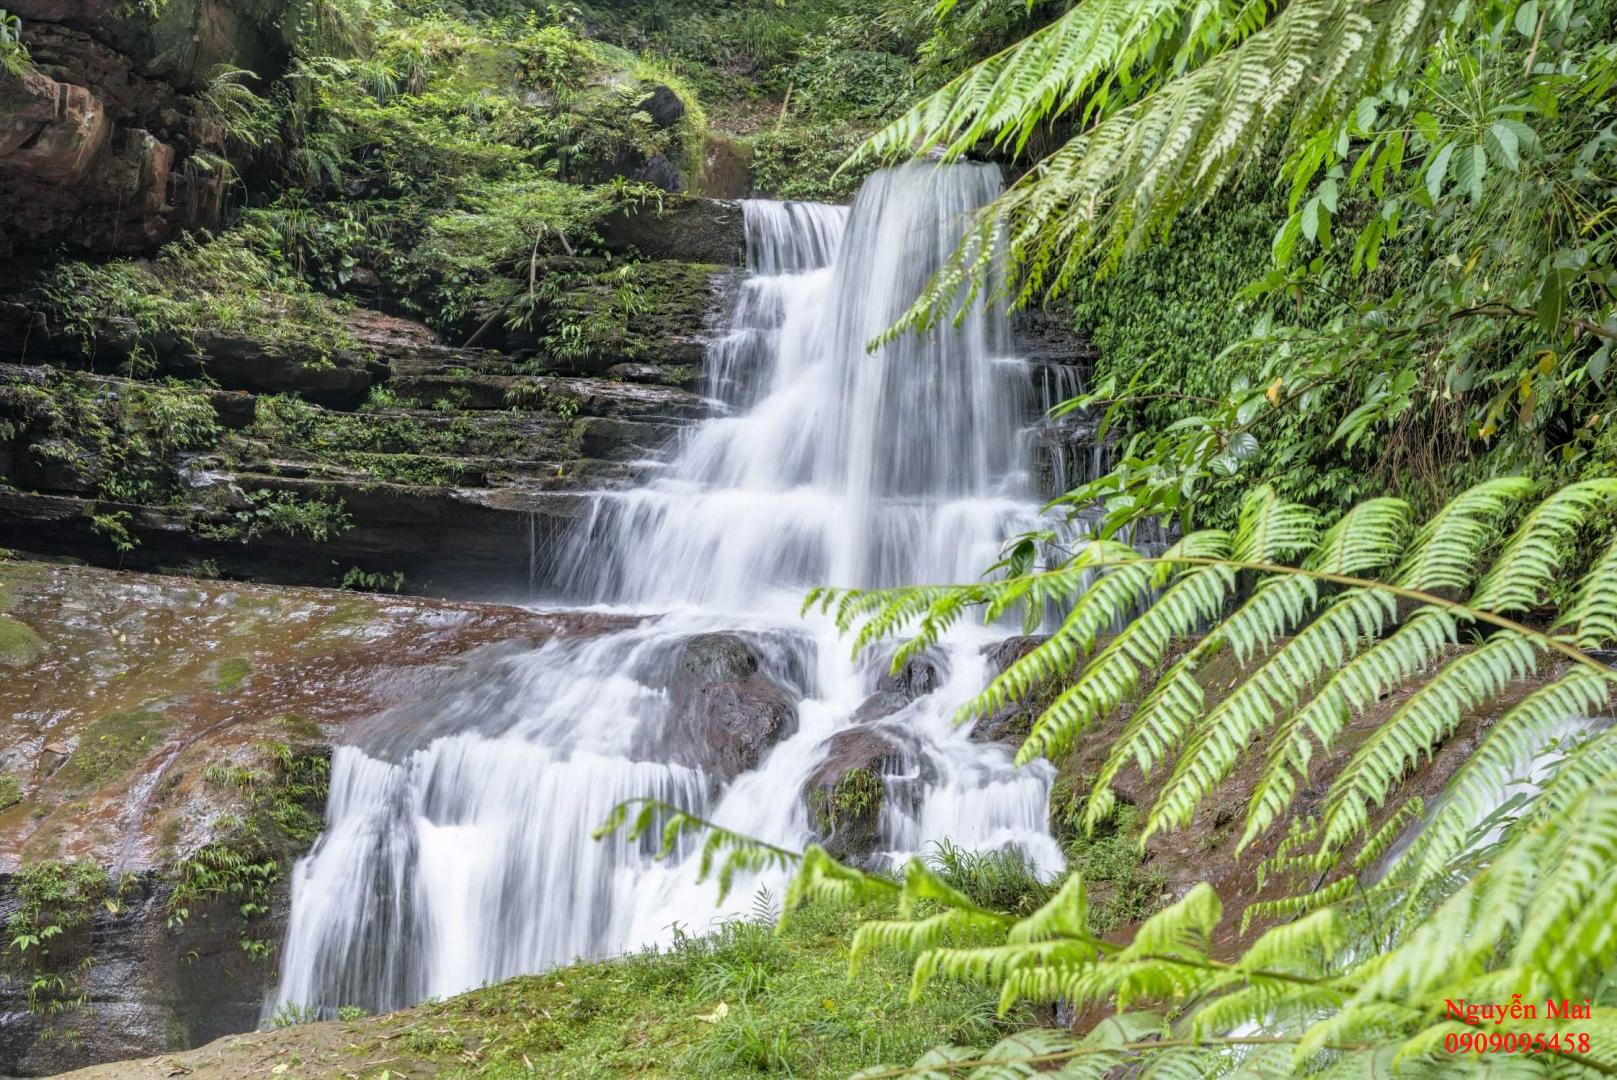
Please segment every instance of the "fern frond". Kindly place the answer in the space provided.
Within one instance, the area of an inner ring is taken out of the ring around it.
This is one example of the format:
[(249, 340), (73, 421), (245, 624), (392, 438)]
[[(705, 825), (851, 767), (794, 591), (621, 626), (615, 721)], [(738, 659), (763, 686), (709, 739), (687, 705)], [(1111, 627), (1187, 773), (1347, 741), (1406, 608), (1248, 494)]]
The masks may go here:
[(1327, 796), (1321, 845), (1323, 850), (1337, 850), (1366, 825), (1370, 808), (1382, 805), (1391, 789), (1417, 761), (1451, 733), (1466, 713), (1502, 693), (1510, 683), (1530, 675), (1535, 669), (1539, 648), (1531, 639), (1503, 631), (1478, 648), (1453, 660), (1421, 687), (1372, 733), (1335, 779)]
[(1068, 111), (1115, 71), (1130, 69), (1163, 38), (1189, 5), (1183, 0), (1089, 0), (1012, 47), (980, 63), (875, 133), (855, 154), (849, 164), (872, 159), (889, 162), (902, 157), (923, 156), (942, 146), (943, 160), (957, 160), (985, 140), (1020, 151), (1042, 117)]
[(1559, 570), (1570, 543), (1592, 514), (1617, 495), (1617, 477), (1586, 480), (1559, 489), (1537, 504), (1513, 534), (1469, 600), (1470, 607), (1500, 613), (1526, 611), (1540, 602)]
[(1446, 784), (1443, 799), (1403, 857), (1412, 869), (1411, 889), (1418, 890), (1436, 880), (1463, 851), (1476, 823), (1485, 820), (1503, 796), (1509, 782), (1555, 737), (1565, 734), (1573, 722), (1596, 716), (1610, 701), (1612, 685), (1601, 677), (1582, 667), (1570, 670), (1558, 680), (1530, 694), (1497, 720), (1482, 743)]
[[(1294, 710), (1302, 694), (1357, 653), (1363, 645), (1375, 640), (1396, 616), (1396, 600), (1388, 594), (1362, 590), (1348, 593), (1279, 649), (1223, 699), (1200, 724), (1152, 810), (1147, 830), (1188, 826), (1201, 800), (1228, 777), (1255, 737), (1267, 729), (1274, 718)], [(1279, 792), (1279, 787), (1259, 785), (1256, 806)], [(1249, 817), (1248, 832), (1255, 836), (1253, 820)]]
[(1232, 544), (1231, 557), (1236, 562), (1288, 563), (1292, 557), (1312, 549), (1318, 539), (1318, 513), (1309, 507), (1280, 499), (1269, 485), (1258, 485), (1243, 499)]
[[(1118, 705), (1137, 685), (1142, 675), (1160, 663), (1172, 640), (1215, 620), (1234, 584), (1233, 571), (1217, 566), (1194, 569), (1173, 585), (1134, 619), (1085, 665), (1076, 679), (1046, 708), (1034, 725), (1040, 754), (1058, 754), (1091, 722)], [(1073, 644), (1091, 648), (1094, 640), (1074, 642), (1070, 629), (1076, 622), (1070, 617), (1056, 634), (1006, 669), (983, 693), (962, 707), (956, 722), (985, 714), (1025, 695), (1074, 663)], [(1222, 533), (1196, 533), (1176, 544), (1167, 557), (1227, 550)], [(1119, 586), (1139, 590), (1135, 595), (1144, 597), (1154, 568), (1129, 566), (1108, 575), (1092, 588), (1100, 592), (1103, 583), (1126, 574), (1137, 575)], [(1092, 619), (1078, 625), (1080, 632), (1095, 626)]]
[(1586, 651), (1602, 648), (1617, 640), (1617, 537), (1607, 541), (1604, 552), (1595, 562), (1581, 583), (1571, 604), (1559, 622), (1571, 629), (1577, 647)]
[(1526, 477), (1501, 477), (1480, 483), (1450, 500), (1417, 531), (1408, 556), (1393, 576), (1393, 584), (1426, 592), (1446, 590), (1465, 591), (1475, 579), (1483, 552), (1493, 540), (1498, 520), (1535, 489), (1535, 484)]
[(729, 894), (736, 873), (758, 873), (768, 869), (785, 870), (797, 866), (803, 858), (800, 854), (728, 829), (676, 806), (657, 799), (639, 798), (624, 801), (613, 807), (605, 821), (592, 832), (593, 839), (600, 840), (623, 830), (628, 841), (633, 842), (647, 834), (661, 821), (660, 845), (654, 857), (662, 861), (680, 852), (682, 840), (692, 833), (706, 833), (699, 855), (697, 882), (715, 876), (718, 887), (718, 904)]
[(1405, 500), (1383, 497), (1370, 499), (1353, 506), (1333, 523), (1304, 562), (1305, 568), (1340, 575), (1362, 576), (1386, 566), (1397, 558), (1409, 540), (1411, 510)]
[[(1366, 645), (1376, 640), (1396, 616), (1397, 604), (1394, 595), (1372, 590), (1353, 590), (1342, 595), (1324, 614), (1277, 654), (1278, 677), (1287, 680), (1274, 690), (1277, 696), (1312, 684), (1324, 671), (1338, 672)], [(1315, 740), (1323, 747), (1345, 723), (1344, 711), (1333, 706), (1346, 705), (1341, 687), (1326, 686), (1306, 708), (1291, 710), (1272, 740), (1266, 761), (1249, 802), (1246, 828), (1236, 850), (1241, 852), (1288, 809), (1295, 795), (1298, 781), (1306, 775)], [(1285, 654), (1294, 650), (1307, 661), (1299, 668)], [(1247, 682), (1262, 687), (1260, 672)], [(1288, 708), (1293, 699), (1285, 698)]]
[(1605, 975), (1617, 953), (1617, 794), (1608, 788), (1588, 788), (1555, 831), (1558, 842), (1541, 853), (1546, 874), (1527, 909), (1512, 952), (1512, 962), (1544, 972), (1555, 991), (1562, 995), (1575, 994)]

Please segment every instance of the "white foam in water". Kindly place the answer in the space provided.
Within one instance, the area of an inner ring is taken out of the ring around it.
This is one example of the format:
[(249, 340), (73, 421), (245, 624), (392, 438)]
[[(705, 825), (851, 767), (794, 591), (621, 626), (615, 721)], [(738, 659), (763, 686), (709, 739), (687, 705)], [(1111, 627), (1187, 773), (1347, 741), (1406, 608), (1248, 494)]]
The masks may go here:
[[(706, 362), (706, 392), (722, 404), (717, 417), (694, 426), (644, 487), (594, 494), (592, 512), (565, 550), (537, 571), (573, 602), (646, 614), (632, 629), (483, 657), (434, 699), (384, 717), (335, 756), (325, 834), (293, 871), (291, 916), (277, 1000), (331, 1011), (344, 1004), (385, 1010), (578, 959), (607, 956), (709, 925), (719, 915), (712, 883), (697, 885), (688, 851), (657, 863), (652, 842), (593, 841), (588, 833), (620, 799), (647, 795), (672, 801), (748, 834), (796, 849), (814, 839), (801, 793), (833, 734), (849, 726), (883, 666), (880, 657), (856, 663), (829, 623), (797, 615), (804, 591), (815, 584), (868, 585), (975, 580), (1005, 537), (1042, 524), (1023, 425), (1041, 404), (1026, 364), (1013, 362), (1008, 320), (976, 303), (957, 324), (868, 353), (865, 345), (898, 318), (959, 240), (967, 215), (999, 193), (1000, 175), (990, 166), (909, 167), (873, 175), (851, 208), (755, 201), (745, 203), (749, 272)], [(949, 717), (990, 675), (982, 649), (1005, 633), (963, 626), (940, 651), (943, 685), (879, 722), (908, 748), (888, 778), (880, 847), (897, 862), (946, 837), (966, 847), (1018, 846), (1046, 872), (1060, 868), (1061, 856), (1047, 829), (1049, 767), (1014, 768), (1006, 747), (972, 741)], [(768, 674), (797, 697), (797, 726), (752, 770), (723, 785), (669, 745), (668, 668), (685, 640), (716, 630), (746, 637)], [(738, 884), (729, 906), (745, 910), (757, 884), (783, 885), (772, 877)]]

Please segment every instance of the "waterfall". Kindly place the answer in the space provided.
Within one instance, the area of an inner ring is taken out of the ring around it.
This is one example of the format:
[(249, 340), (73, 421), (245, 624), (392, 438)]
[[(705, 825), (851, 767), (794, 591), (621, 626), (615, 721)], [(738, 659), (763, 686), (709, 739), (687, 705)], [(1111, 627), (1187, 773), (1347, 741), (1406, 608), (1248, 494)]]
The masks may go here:
[[(1045, 871), (1059, 870), (1062, 855), (1047, 830), (1049, 766), (1014, 767), (1008, 750), (951, 725), (952, 712), (991, 676), (986, 650), (1007, 632), (964, 626), (928, 659), (928, 677), (910, 694), (883, 693), (884, 658), (849, 659), (848, 645), (824, 619), (798, 617), (803, 591), (814, 584), (871, 585), (975, 580), (1008, 535), (1051, 524), (1041, 517), (1025, 426), (1050, 391), (1015, 354), (1008, 320), (978, 298), (955, 323), (869, 351), (866, 346), (901, 315), (959, 241), (970, 214), (1000, 192), (999, 172), (991, 166), (908, 167), (874, 174), (850, 208), (757, 201), (745, 203), (748, 270), (704, 367), (715, 415), (687, 430), (648, 483), (590, 495), (590, 513), (543, 571), (566, 601), (636, 616), (630, 628), (527, 650), (491, 650), (426, 700), (377, 718), (335, 753), (325, 833), (292, 873), (292, 909), (277, 999), (331, 1012), (344, 1004), (384, 1010), (579, 959), (606, 956), (706, 926), (723, 914), (684, 851), (659, 863), (650, 845), (588, 836), (616, 802), (636, 795), (663, 798), (759, 838), (798, 848), (816, 838), (802, 793), (838, 734), (863, 726), (898, 747), (883, 764), (885, 796), (872, 861), (898, 863), (945, 836), (966, 847), (1016, 846)], [(730, 686), (787, 699), (770, 746), (708, 746), (688, 728), (680, 681), (696, 642), (744, 642), (749, 657)], [(745, 909), (756, 884), (781, 885), (768, 877), (736, 886), (729, 910)]]

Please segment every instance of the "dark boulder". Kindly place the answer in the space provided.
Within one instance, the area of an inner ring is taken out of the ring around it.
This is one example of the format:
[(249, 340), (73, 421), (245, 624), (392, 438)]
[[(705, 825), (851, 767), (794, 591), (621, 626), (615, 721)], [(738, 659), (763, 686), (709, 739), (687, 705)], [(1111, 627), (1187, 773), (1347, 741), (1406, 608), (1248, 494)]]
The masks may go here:
[(666, 721), (653, 739), (662, 755), (726, 781), (756, 767), (776, 743), (796, 731), (797, 713), (792, 695), (761, 671), (759, 653), (738, 635), (702, 634), (687, 640), (675, 656), (668, 676), (670, 701)]
[(691, 637), (684, 642), (675, 661), (673, 680), (676, 694), (689, 688), (707, 684), (737, 681), (757, 673), (760, 668), (759, 656), (752, 646), (736, 635), (724, 633), (709, 633)]
[(685, 182), (677, 167), (664, 155), (658, 154), (648, 159), (636, 170), (631, 178), (638, 181), (650, 184), (665, 192), (676, 193), (684, 191)]
[(932, 693), (942, 685), (947, 673), (947, 666), (942, 658), (931, 654), (924, 653), (907, 659), (897, 672), (892, 671), (889, 663), (885, 662), (877, 671), (874, 684), (871, 688), (873, 692), (899, 694), (907, 700), (914, 700)]
[(901, 693), (888, 690), (873, 693), (863, 701), (853, 715), (852, 722), (859, 724), (868, 723), (888, 717), (898, 712), (911, 703), (913, 699)]
[(673, 89), (665, 85), (658, 85), (639, 103), (638, 108), (648, 114), (655, 125), (662, 129), (672, 127), (684, 117), (686, 110), (684, 103)]

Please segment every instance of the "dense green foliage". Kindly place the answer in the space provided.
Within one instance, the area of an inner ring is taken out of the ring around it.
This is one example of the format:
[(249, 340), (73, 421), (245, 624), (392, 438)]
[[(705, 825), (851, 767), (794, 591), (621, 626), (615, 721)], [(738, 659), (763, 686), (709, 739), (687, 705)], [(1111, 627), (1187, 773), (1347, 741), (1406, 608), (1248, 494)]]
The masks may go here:
[(330, 762), (324, 754), (297, 751), (284, 742), (265, 742), (254, 750), (268, 765), (256, 767), (234, 761), (213, 763), (202, 770), (205, 782), (231, 791), (242, 801), (243, 813), (212, 823), (216, 839), (174, 862), (169, 871), (173, 884), (167, 907), (169, 927), (180, 928), (201, 905), (223, 901), (233, 906), (242, 920), (241, 947), (249, 957), (258, 961), (272, 956), (275, 943), (258, 935), (262, 918), (271, 912), (272, 890), (293, 858), (307, 849), (320, 831), (321, 821), (317, 808), (325, 801)]
[[(1222, 478), (1286, 480), (1294, 493), (1344, 506), (1365, 491), (1339, 472), (1361, 453), (1374, 457), (1367, 475), (1433, 506), (1460, 481), (1502, 470), (1541, 467), (1569, 479), (1596, 463), (1611, 399), (1604, 380), (1617, 325), (1611, 324), (1612, 81), (1617, 62), (1610, 4), (1385, 4), (1370, 13), (1331, 1), (1277, 6), (1086, 3), (961, 76), (875, 136), (863, 153), (881, 160), (941, 148), (946, 159), (992, 147), (1003, 154), (1039, 156), (1052, 132), (1073, 131), (987, 211), (953, 263), (921, 298), (903, 326), (923, 328), (947, 313), (1002, 251), (1017, 269), (1009, 296), (1019, 299), (1113, 288), (1104, 277), (1165, 236), (1184, 266), (1208, 263), (1219, 275), (1258, 269), (1236, 250), (1197, 246), (1209, 225), (1176, 237), (1185, 214), (1238, 217), (1246, 210), (1234, 185), (1243, 175), (1265, 184), (1277, 168), (1289, 199), (1265, 224), (1274, 266), (1228, 297), (1240, 336), (1222, 332), (1231, 353), (1190, 355), (1225, 377), (1213, 393), (1182, 402), (1169, 429), (1135, 427), (1114, 473), (1074, 498), (1107, 500), (1112, 528), (1143, 512), (1193, 517), (1192, 503), (1231, 506)], [(1116, 371), (1094, 400), (1147, 399), (1182, 392), (1182, 384), (1148, 370)], [(1288, 301), (1234, 312), (1235, 302), (1265, 297)]]
[(0, 7), (0, 72), (19, 74), (25, 69), (28, 63), (28, 52), (21, 40), (21, 23), (18, 17)]

